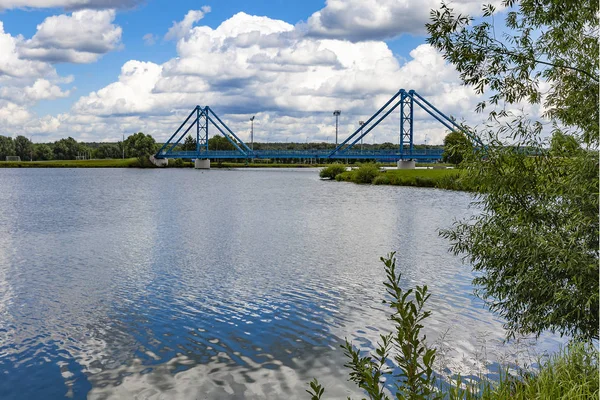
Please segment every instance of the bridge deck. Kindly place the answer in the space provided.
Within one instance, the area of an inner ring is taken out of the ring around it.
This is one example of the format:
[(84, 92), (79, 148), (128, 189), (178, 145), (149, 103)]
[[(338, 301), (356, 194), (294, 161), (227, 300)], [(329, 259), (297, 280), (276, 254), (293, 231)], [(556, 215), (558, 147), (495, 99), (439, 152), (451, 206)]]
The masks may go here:
[(429, 149), (427, 150), (415, 150), (411, 153), (400, 154), (397, 150), (361, 151), (356, 151), (338, 152), (332, 155), (330, 150), (257, 150), (245, 153), (237, 151), (172, 151), (165, 154), (157, 154), (156, 158), (208, 159), (315, 159), (319, 160), (334, 159), (356, 159), (386, 161), (397, 161), (403, 159), (412, 159), (422, 161), (436, 161), (441, 159), (443, 151), (442, 149)]

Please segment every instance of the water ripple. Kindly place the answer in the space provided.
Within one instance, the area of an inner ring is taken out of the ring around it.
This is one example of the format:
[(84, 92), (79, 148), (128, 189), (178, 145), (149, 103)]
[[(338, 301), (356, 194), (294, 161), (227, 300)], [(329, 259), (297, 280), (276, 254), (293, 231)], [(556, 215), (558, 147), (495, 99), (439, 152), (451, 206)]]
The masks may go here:
[[(442, 349), (439, 373), (461, 372), (466, 375), (507, 358), (523, 357), (522, 344), (507, 346), (501, 343), (504, 333), (501, 322), (472, 295), (472, 271), (447, 252), (448, 245), (436, 231), (476, 211), (469, 209), (467, 194), (415, 188), (371, 187), (320, 181), (315, 171), (281, 171), (103, 170), (0, 170), (0, 186), (11, 188), (0, 193), (0, 262), (0, 399), (42, 398), (141, 399), (305, 398), (306, 381), (319, 376), (331, 398), (345, 398), (356, 391), (347, 381), (340, 345), (346, 337), (365, 350), (373, 349), (380, 334), (389, 331), (388, 310), (382, 302), (384, 273), (378, 257), (396, 250), (404, 285), (428, 284), (433, 294), (429, 303), (433, 313), (425, 331)], [(547, 334), (530, 350), (539, 352), (555, 348), (561, 340)]]

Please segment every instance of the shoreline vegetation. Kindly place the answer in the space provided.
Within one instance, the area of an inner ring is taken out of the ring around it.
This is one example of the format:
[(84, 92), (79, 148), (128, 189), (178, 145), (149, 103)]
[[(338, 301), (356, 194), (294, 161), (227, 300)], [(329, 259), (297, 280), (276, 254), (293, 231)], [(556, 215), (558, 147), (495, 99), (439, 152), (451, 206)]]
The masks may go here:
[(347, 171), (343, 164), (332, 164), (320, 171), (320, 178), (362, 184), (404, 186), (426, 187), (450, 190), (465, 191), (474, 191), (473, 185), (468, 182), (460, 169), (428, 169), (414, 169), (382, 170), (380, 165), (371, 163), (366, 163)]
[[(556, 353), (539, 357), (534, 365), (500, 364), (497, 380), (482, 372), (475, 376), (450, 375), (445, 378), (435, 373), (435, 362), (439, 349), (429, 345), (421, 330), (428, 325), (427, 319), (433, 314), (426, 305), (431, 293), (426, 285), (407, 288), (401, 281), (403, 277), (396, 264), (395, 253), (379, 258), (384, 265), (386, 279), (383, 283), (387, 297), (382, 303), (389, 306), (390, 333), (382, 334), (371, 352), (363, 352), (347, 339), (341, 346), (347, 361), (344, 365), (348, 372), (349, 378), (373, 400), (392, 400), (388, 393), (395, 393), (394, 398), (403, 399), (473, 400), (536, 399), (597, 399), (600, 388), (598, 369), (598, 353), (592, 341), (571, 341)], [(311, 400), (324, 400), (325, 389), (315, 377), (309, 384), (308, 394)]]
[[(123, 159), (102, 159), (80, 160), (60, 160), (38, 161), (0, 161), (0, 168), (151, 168), (164, 168), (162, 167), (156, 167), (150, 163), (140, 163), (139, 158), (127, 158)], [(326, 164), (294, 163), (266, 163), (252, 162), (248, 163), (242, 162), (238, 163), (232, 162), (211, 162), (211, 168), (219, 169), (220, 168), (319, 168), (326, 167)], [(166, 168), (193, 168), (194, 165), (192, 161), (186, 161), (182, 159), (170, 160), (169, 164)]]
[[(139, 160), (134, 157), (122, 159), (121, 158), (103, 159), (69, 160), (23, 161), (0, 161), (0, 168), (94, 168), (98, 167), (107, 168), (158, 168), (151, 164), (140, 165)], [(213, 162), (211, 164), (211, 168), (323, 168), (334, 164), (312, 163), (285, 163), (263, 162)], [(167, 168), (193, 168), (193, 162), (181, 159), (171, 159)], [(416, 163), (417, 167), (430, 167), (435, 166), (444, 167), (452, 165), (440, 163), (435, 164), (429, 163)], [(381, 166), (393, 167), (396, 164), (388, 163)], [(350, 164), (346, 167), (358, 166), (360, 164)]]
[[(252, 168), (321, 168), (320, 174), (321, 178), (363, 184), (403, 186), (426, 187), (450, 190), (473, 191), (472, 187), (465, 181), (460, 170), (456, 169), (445, 169), (450, 164), (435, 164), (417, 163), (417, 167), (428, 167), (428, 169), (398, 170), (381, 170), (383, 166), (392, 167), (396, 164), (380, 164), (368, 163), (347, 165), (338, 163), (330, 164), (288, 163), (276, 163), (254, 162), (246, 163), (224, 162), (212, 162), (211, 168), (219, 169)], [(0, 168), (153, 168), (157, 168), (149, 163), (141, 164), (138, 158), (127, 158), (123, 159), (60, 160), (38, 161), (0, 161)], [(176, 159), (171, 161), (166, 168), (193, 168), (193, 162)]]

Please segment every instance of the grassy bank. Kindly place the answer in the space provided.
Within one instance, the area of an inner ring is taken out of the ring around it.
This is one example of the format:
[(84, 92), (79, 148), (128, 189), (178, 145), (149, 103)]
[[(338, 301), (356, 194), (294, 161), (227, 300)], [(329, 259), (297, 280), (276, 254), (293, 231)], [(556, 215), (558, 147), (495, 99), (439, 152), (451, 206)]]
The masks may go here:
[[(345, 171), (335, 175), (335, 180), (363, 184), (386, 185), (407, 186), (428, 187), (452, 190), (471, 191), (472, 187), (465, 180), (461, 171), (454, 169), (424, 169), (402, 170), (380, 170), (379, 166), (372, 164), (364, 164), (359, 167), (350, 171)], [(326, 173), (321, 176), (327, 175)]]
[(126, 159), (109, 159), (87, 160), (62, 160), (40, 161), (1, 162), (0, 163), (0, 168), (118, 168), (139, 167), (139, 161), (135, 158), (130, 158)]
[[(499, 370), (499, 379), (495, 380), (495, 373), (484, 366), (487, 371), (463, 379), (460, 375), (447, 378), (434, 372), (437, 368), (448, 372), (448, 365), (434, 365), (438, 349), (429, 345), (421, 330), (429, 324), (428, 319), (431, 315), (426, 304), (431, 295), (426, 285), (407, 288), (402, 283), (402, 275), (398, 272), (395, 251), (380, 259), (385, 267), (386, 280), (384, 284), (388, 298), (384, 302), (392, 311), (389, 321), (393, 324), (389, 334), (381, 335), (372, 351), (367, 352), (347, 340), (342, 345), (347, 362), (344, 366), (348, 370), (349, 379), (371, 399), (403, 399), (474, 400), (583, 399), (598, 399), (600, 389), (598, 349), (591, 340), (572, 341), (555, 354), (538, 358), (537, 363), (522, 367), (512, 362), (504, 364)], [(310, 400), (324, 400), (323, 393), (327, 390), (314, 378), (309, 384)]]
[(222, 162), (224, 163), (211, 162), (211, 167), (218, 168), (310, 168), (325, 167), (325, 164), (313, 164), (291, 163), (244, 163)]
[(539, 370), (533, 373), (524, 373), (519, 376), (510, 375), (505, 372), (498, 383), (485, 380), (478, 384), (462, 389), (460, 384), (456, 385), (450, 392), (448, 398), (452, 400), (457, 399), (472, 399), (491, 400), (516, 399), (520, 400), (533, 399), (598, 399), (600, 388), (598, 357), (597, 349), (591, 344), (575, 342), (552, 356), (540, 364)]
[[(294, 163), (274, 163), (252, 162), (247, 163), (243, 162), (219, 162), (213, 160), (211, 163), (211, 168), (283, 168), (314, 168), (325, 167), (325, 164), (316, 164)], [(193, 168), (194, 164), (192, 160), (176, 159), (170, 159), (167, 168)]]
[[(211, 161), (211, 168), (325, 168), (333, 164), (328, 164), (290, 163), (257, 162), (251, 162), (247, 163), (243, 162), (221, 162)], [(174, 160), (169, 160), (169, 167), (193, 167), (193, 162), (176, 159)], [(430, 167), (434, 164), (428, 163), (417, 163), (416, 167)], [(435, 164), (435, 166), (442, 167), (451, 166), (451, 164)], [(380, 165), (390, 167), (394, 167), (397, 165), (390, 163)], [(356, 165), (345, 165), (351, 167)]]
[[(104, 159), (82, 160), (61, 160), (39, 161), (28, 161), (10, 162), (0, 161), (0, 168), (139, 168), (140, 165), (136, 157), (126, 159)], [(212, 161), (211, 168), (310, 168), (325, 167), (325, 164), (279, 163), (256, 163), (216, 162)], [(188, 160), (178, 159), (171, 159), (167, 168), (193, 168), (193, 162)], [(142, 167), (153, 167), (148, 163)]]
[[(81, 160), (60, 160), (38, 161), (26, 161), (12, 162), (0, 161), (0, 168), (141, 168), (150, 168), (154, 167), (149, 163), (145, 163), (142, 167), (136, 157), (125, 159), (103, 159)], [(340, 165), (338, 164), (319, 164), (297, 163), (245, 162), (221, 162), (211, 161), (211, 168), (326, 168), (332, 165)], [(170, 159), (168, 168), (193, 168), (193, 161), (180, 159)], [(431, 164), (417, 164), (417, 166), (431, 166)], [(395, 164), (380, 164), (383, 166), (395, 166)], [(353, 180), (344, 176), (343, 180)], [(444, 164), (436, 164), (436, 166), (444, 166)], [(355, 165), (349, 165), (351, 168)], [(390, 176), (396, 171), (389, 171), (393, 173)], [(377, 184), (385, 184), (381, 182)]]

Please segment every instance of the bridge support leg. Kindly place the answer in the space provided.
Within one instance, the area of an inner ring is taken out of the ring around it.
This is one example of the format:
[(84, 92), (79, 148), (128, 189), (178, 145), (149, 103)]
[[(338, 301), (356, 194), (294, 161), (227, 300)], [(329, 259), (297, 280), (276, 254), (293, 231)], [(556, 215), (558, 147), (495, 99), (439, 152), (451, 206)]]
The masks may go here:
[(197, 169), (210, 169), (210, 159), (195, 159), (194, 168)]
[(153, 155), (152, 154), (149, 158), (150, 162), (156, 166), (159, 167), (166, 167), (168, 164), (168, 159), (164, 158), (158, 159)]
[(415, 169), (416, 165), (416, 164), (415, 160), (399, 160), (397, 163), (397, 169)]

